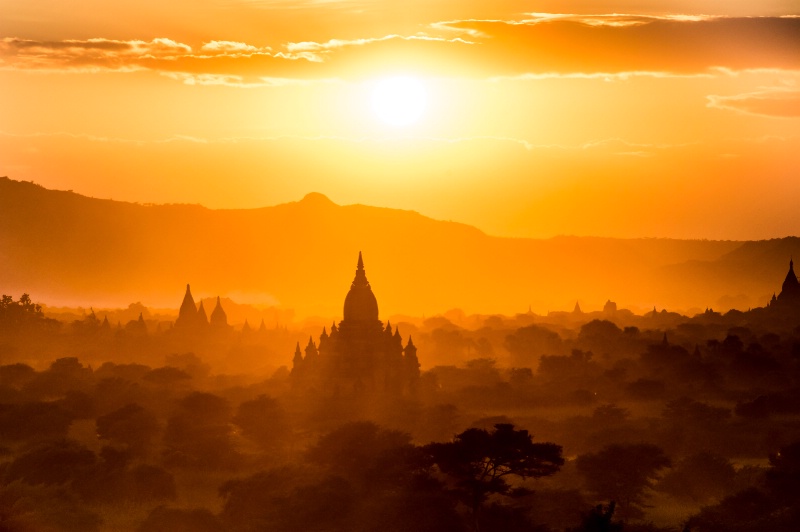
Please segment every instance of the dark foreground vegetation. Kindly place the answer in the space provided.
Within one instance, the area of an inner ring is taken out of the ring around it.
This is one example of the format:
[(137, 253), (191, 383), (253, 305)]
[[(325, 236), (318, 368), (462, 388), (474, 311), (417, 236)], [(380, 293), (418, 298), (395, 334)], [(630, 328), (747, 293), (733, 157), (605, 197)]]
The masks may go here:
[(659, 311), (640, 317), (608, 307), (606, 313), (437, 318), (400, 325), (414, 337), (424, 369), (412, 394), (338, 394), (293, 386), (288, 366), (295, 341), (308, 338), (308, 330), (233, 331), (185, 340), (144, 319), (111, 326), (92, 313), (69, 324), (47, 318), (31, 299), (5, 297), (0, 306), (0, 531), (410, 531), (789, 531), (800, 530), (800, 319), (764, 309), (720, 315), (711, 311), (692, 318)]

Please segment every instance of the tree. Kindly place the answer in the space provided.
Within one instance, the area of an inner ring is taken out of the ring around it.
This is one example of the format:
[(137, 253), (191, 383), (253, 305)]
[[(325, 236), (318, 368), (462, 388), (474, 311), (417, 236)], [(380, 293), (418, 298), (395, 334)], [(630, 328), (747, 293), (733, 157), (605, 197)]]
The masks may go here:
[(232, 445), (230, 424), (231, 410), (229, 402), (224, 398), (205, 392), (193, 392), (179, 401), (179, 411), (169, 418), (164, 435), (165, 452), (164, 457), (168, 464), (213, 468), (228, 467), (235, 464), (239, 457)]
[(725, 458), (709, 452), (700, 452), (687, 457), (677, 463), (676, 467), (667, 473), (659, 483), (658, 489), (680, 500), (698, 503), (707, 503), (710, 499), (721, 498), (735, 482), (736, 472), (732, 464)]
[(428, 444), (425, 448), (440, 471), (455, 480), (456, 492), (464, 503), (471, 509), (475, 530), (479, 529), (478, 516), (481, 506), (491, 494), (514, 494), (508, 481), (509, 477), (515, 476), (522, 479), (548, 476), (557, 472), (564, 463), (561, 446), (551, 443), (534, 443), (527, 430), (516, 430), (512, 424), (497, 424), (492, 432), (482, 429), (471, 428), (455, 436), (453, 442)]
[(16, 332), (28, 326), (41, 324), (53, 320), (47, 320), (43, 313), (41, 305), (33, 303), (28, 294), (22, 294), (18, 301), (14, 301), (12, 296), (4, 295), (0, 298), (0, 330), (5, 330), (9, 332)]
[(73, 416), (62, 407), (52, 402), (31, 402), (18, 404), (0, 404), (0, 440), (18, 441), (23, 440), (42, 440), (63, 438), (67, 436), (69, 427), (73, 420)]
[(539, 325), (532, 325), (520, 328), (505, 338), (505, 346), (511, 354), (513, 365), (520, 367), (533, 367), (541, 356), (547, 354), (559, 354), (563, 349), (563, 342), (557, 333)]
[(733, 530), (744, 532), (758, 532), (766, 530), (773, 532), (786, 532), (798, 530), (800, 519), (800, 502), (797, 497), (800, 490), (800, 442), (795, 442), (784, 447), (770, 457), (770, 469), (766, 471), (764, 488), (751, 487), (725, 498), (716, 505), (704, 507), (697, 515), (691, 517), (688, 524), (694, 532), (727, 532)]
[(600, 504), (595, 507), (587, 513), (583, 515), (581, 525), (577, 528), (571, 529), (570, 532), (621, 532), (624, 528), (623, 523), (613, 521), (613, 516), (616, 504), (612, 500), (607, 506)]
[(125, 406), (108, 414), (99, 417), (96, 421), (97, 433), (99, 437), (115, 443), (126, 445), (132, 451), (137, 454), (144, 454), (149, 448), (159, 429), (158, 421), (153, 413), (139, 405), (134, 403)]
[(204, 508), (190, 509), (169, 508), (160, 506), (153, 510), (141, 524), (138, 530), (142, 532), (216, 532), (221, 530), (221, 523), (211, 512)]
[(654, 445), (653, 444), (609, 445), (598, 452), (579, 456), (577, 460), (577, 469), (584, 478), (588, 489), (595, 494), (598, 499), (604, 501), (609, 500), (617, 502), (621, 517), (626, 518), (643, 516), (641, 509), (644, 505), (647, 489), (652, 489), (658, 473), (661, 469), (671, 466), (671, 462), (662, 449)]
[(5, 482), (20, 480), (32, 485), (42, 484), (49, 485), (67, 484), (90, 475), (96, 463), (96, 457), (94, 453), (79, 442), (72, 440), (60, 440), (46, 443), (28, 450), (19, 456), (8, 465), (5, 470)]
[(319, 441), (309, 449), (306, 456), (309, 462), (325, 467), (331, 473), (374, 489), (383, 485), (395, 486), (401, 484), (416, 472), (424, 468), (424, 454), (412, 444), (410, 435), (402, 432), (382, 428), (371, 422), (363, 421), (348, 423), (321, 437)]
[(290, 435), (290, 428), (288, 418), (283, 408), (276, 399), (261, 394), (254, 400), (242, 402), (239, 406), (235, 415), (231, 421), (241, 429), (242, 435), (259, 445), (262, 449), (273, 450), (282, 447)]

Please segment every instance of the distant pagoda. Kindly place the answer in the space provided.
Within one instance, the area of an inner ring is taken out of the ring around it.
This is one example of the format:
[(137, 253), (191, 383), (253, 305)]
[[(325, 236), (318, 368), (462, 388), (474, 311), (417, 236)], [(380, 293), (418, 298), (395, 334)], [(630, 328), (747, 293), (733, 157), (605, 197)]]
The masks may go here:
[(404, 348), (399, 330), (387, 321), (385, 325), (380, 321), (377, 300), (367, 279), (362, 256), (359, 252), (355, 277), (345, 298), (342, 322), (331, 326), (330, 335), (324, 327), (317, 344), (310, 338), (304, 350), (297, 344), (294, 355), (291, 375), (293, 386), (305, 390), (314, 389), (321, 393), (334, 395), (383, 394), (401, 395), (413, 392), (420, 374), (416, 348), (410, 338)]
[(206, 330), (219, 331), (228, 330), (229, 326), (227, 320), (227, 315), (222, 307), (220, 298), (218, 295), (215, 307), (211, 314), (210, 321), (205, 309), (202, 299), (198, 306), (195, 302), (191, 292), (190, 285), (187, 284), (184, 298), (180, 308), (178, 317), (175, 322), (174, 328), (175, 332), (191, 333), (195, 334)]
[(769, 308), (784, 310), (800, 310), (800, 284), (793, 269), (793, 261), (790, 257), (789, 268), (783, 283), (781, 291), (777, 296), (774, 294), (769, 304)]

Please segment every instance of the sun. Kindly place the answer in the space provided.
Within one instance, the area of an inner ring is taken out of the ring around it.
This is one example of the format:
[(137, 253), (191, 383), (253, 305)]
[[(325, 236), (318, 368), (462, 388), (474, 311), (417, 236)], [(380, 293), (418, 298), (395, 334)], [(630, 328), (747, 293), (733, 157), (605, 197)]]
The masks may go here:
[(378, 81), (373, 87), (371, 100), (372, 108), (381, 122), (391, 126), (405, 126), (415, 123), (422, 117), (427, 105), (427, 94), (423, 83), (416, 78), (405, 76), (396, 76)]

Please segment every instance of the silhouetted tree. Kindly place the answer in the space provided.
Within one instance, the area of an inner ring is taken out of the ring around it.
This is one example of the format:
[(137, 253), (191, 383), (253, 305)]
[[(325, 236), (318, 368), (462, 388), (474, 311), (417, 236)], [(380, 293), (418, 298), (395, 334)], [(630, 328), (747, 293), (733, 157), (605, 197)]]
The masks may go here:
[(97, 532), (101, 521), (98, 515), (86, 508), (74, 493), (59, 486), (33, 486), (23, 481), (18, 480), (5, 485), (0, 485), (0, 529), (4, 532)]
[(561, 353), (564, 344), (558, 334), (544, 327), (536, 325), (531, 325), (519, 329), (505, 338), (505, 346), (511, 354), (512, 362), (517, 367), (533, 367), (541, 356), (546, 354), (551, 355)]
[(397, 489), (382, 492), (377, 499), (362, 505), (358, 521), (361, 525), (360, 529), (365, 531), (380, 530), (384, 532), (442, 532), (460, 532), (468, 529), (456, 508), (457, 501), (448, 494), (440, 482), (427, 475), (418, 475), (413, 478), (410, 483)]
[(572, 529), (568, 532), (622, 532), (624, 525), (620, 522), (613, 521), (613, 516), (615, 511), (616, 503), (612, 501), (607, 505), (599, 504), (583, 515), (581, 525)]
[(310, 448), (306, 455), (309, 462), (324, 466), (333, 474), (371, 486), (390, 484), (397, 485), (424, 467), (424, 457), (420, 451), (412, 445), (410, 435), (397, 431), (384, 429), (371, 422), (353, 422), (344, 425), (325, 435), (314, 445)]
[(32, 485), (42, 484), (47, 485), (68, 485), (84, 481), (94, 473), (94, 467), (97, 461), (94, 453), (83, 445), (73, 440), (60, 440), (40, 445), (29, 450), (16, 457), (6, 468), (3, 481), (8, 482), (19, 480)]
[(43, 313), (41, 305), (33, 303), (28, 294), (22, 294), (18, 301), (14, 301), (12, 296), (3, 294), (0, 298), (0, 331), (4, 331), (7, 333), (16, 333), (40, 325), (54, 321), (46, 319)]
[(108, 414), (100, 417), (96, 420), (97, 433), (99, 437), (114, 443), (126, 445), (136, 454), (144, 454), (149, 448), (152, 441), (159, 432), (159, 424), (154, 414), (137, 404), (129, 404)]
[(163, 386), (173, 386), (190, 381), (191, 377), (187, 372), (174, 367), (166, 366), (164, 367), (156, 368), (146, 373), (142, 378), (144, 381)]
[[(220, 516), (230, 529), (240, 532), (257, 532), (268, 530), (277, 532), (303, 530), (353, 530), (354, 526), (345, 526), (357, 502), (357, 496), (351, 484), (339, 476), (325, 476), (321, 479), (307, 470), (294, 467), (281, 467), (224, 483), (220, 488), (220, 495), (226, 500)], [(365, 492), (362, 499), (372, 497), (372, 492)]]
[(153, 510), (138, 528), (139, 532), (219, 532), (224, 530), (221, 523), (209, 510), (202, 508), (186, 510), (188, 509), (169, 508), (160, 506)]
[(277, 400), (265, 395), (260, 395), (256, 399), (244, 402), (240, 404), (235, 415), (231, 421), (242, 430), (242, 435), (256, 443), (264, 449), (276, 449), (284, 445), (290, 435), (290, 428), (288, 418), (283, 408)]
[(0, 382), (3, 386), (7, 386), (19, 390), (26, 384), (35, 378), (36, 372), (31, 366), (21, 363), (14, 363), (0, 366)]
[(136, 501), (172, 500), (176, 498), (177, 494), (176, 485), (173, 475), (161, 467), (148, 464), (140, 464), (132, 469), (129, 474), (131, 486), (130, 498)]
[(728, 492), (733, 484), (736, 476), (736, 472), (732, 465), (727, 459), (709, 452), (700, 452), (687, 457), (677, 463), (675, 467), (666, 474), (658, 484), (658, 489), (680, 500), (690, 501), (696, 503), (705, 503), (711, 499), (718, 498)]
[(574, 387), (595, 382), (600, 370), (596, 363), (592, 361), (593, 353), (573, 349), (570, 356), (545, 355), (541, 357), (538, 372), (541, 377), (550, 383), (558, 385), (568, 382)]
[(771, 468), (766, 472), (765, 486), (781, 502), (800, 506), (800, 440), (781, 448), (778, 452), (770, 455), (769, 459)]
[(606, 352), (615, 351), (620, 341), (623, 337), (623, 331), (615, 324), (607, 320), (601, 320), (595, 319), (583, 325), (581, 328), (577, 339), (580, 346), (589, 349), (598, 349), (601, 353)]
[(89, 389), (93, 379), (92, 368), (83, 366), (77, 357), (63, 357), (54, 361), (47, 370), (37, 373), (34, 379), (23, 388), (25, 392), (34, 396), (48, 399), (62, 395), (71, 390), (82, 391)]
[(497, 424), (492, 432), (481, 429), (469, 429), (457, 435), (451, 443), (431, 443), (424, 447), (440, 471), (453, 479), (460, 498), (472, 511), (475, 528), (479, 528), (478, 516), (481, 505), (491, 493), (507, 495), (512, 491), (506, 477), (537, 478), (554, 474), (564, 464), (560, 446), (552, 443), (534, 443), (527, 430), (516, 430), (512, 424)]
[(53, 439), (66, 437), (70, 425), (74, 416), (58, 404), (51, 402), (33, 402), (18, 404), (0, 404), (0, 440), (16, 441), (21, 440), (36, 440)]
[(461, 414), (458, 407), (452, 404), (438, 404), (429, 407), (423, 410), (419, 423), (414, 433), (416, 440), (422, 442), (443, 441), (451, 439), (463, 425), (460, 424)]
[(641, 509), (644, 505), (647, 490), (653, 487), (659, 471), (672, 464), (661, 448), (651, 444), (630, 444), (628, 445), (609, 445), (598, 452), (579, 456), (577, 460), (577, 469), (584, 478), (588, 489), (600, 500), (615, 500), (619, 505), (620, 514), (624, 518), (643, 516)]
[(201, 467), (227, 467), (232, 465), (238, 460), (238, 456), (232, 446), (230, 421), (231, 417), (231, 408), (227, 399), (205, 392), (193, 392), (179, 401), (179, 412), (169, 418), (164, 436), (165, 450), (164, 457), (167, 462), (178, 465)]

